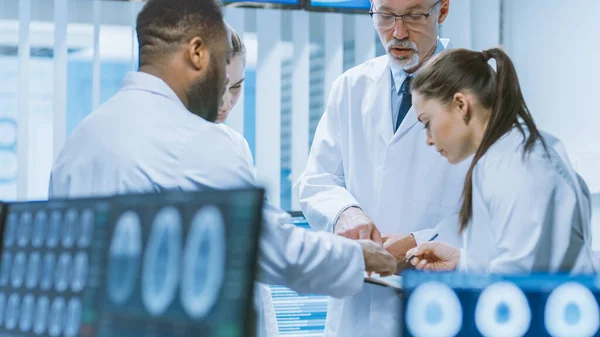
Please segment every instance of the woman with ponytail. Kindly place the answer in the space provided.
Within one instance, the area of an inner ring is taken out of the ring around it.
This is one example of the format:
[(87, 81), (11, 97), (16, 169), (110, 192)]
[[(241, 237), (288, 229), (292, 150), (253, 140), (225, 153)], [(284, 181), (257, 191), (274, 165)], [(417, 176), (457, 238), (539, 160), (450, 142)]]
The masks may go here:
[[(413, 103), (419, 120), (427, 130), (427, 144), (433, 147), (452, 164), (472, 159), (464, 185), (458, 230), (463, 233), (463, 249), (436, 242), (423, 243), (406, 254), (415, 256), (410, 262), (419, 269), (434, 270), (456, 270), (481, 273), (568, 272), (581, 273), (592, 273), (599, 270), (591, 249), (589, 192), (584, 182), (573, 170), (559, 140), (538, 130), (523, 98), (514, 66), (510, 59), (502, 50), (495, 48), (481, 52), (458, 49), (445, 51), (435, 58), (416, 75), (412, 83)], [(488, 63), (491, 58), (495, 60), (496, 70)]]

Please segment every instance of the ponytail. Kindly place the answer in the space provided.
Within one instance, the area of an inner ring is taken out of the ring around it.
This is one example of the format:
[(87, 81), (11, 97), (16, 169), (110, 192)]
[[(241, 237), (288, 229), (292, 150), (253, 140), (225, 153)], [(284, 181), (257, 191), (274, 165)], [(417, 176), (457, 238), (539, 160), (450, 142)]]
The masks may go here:
[[(514, 127), (518, 128), (525, 139), (523, 156), (529, 153), (538, 139), (546, 149), (546, 146), (535, 124), (523, 97), (514, 65), (506, 53), (497, 47), (479, 52), (462, 49), (449, 50), (444, 52), (430, 62), (414, 79), (412, 85), (412, 90), (418, 92), (428, 99), (437, 99), (443, 102), (449, 102), (455, 93), (464, 90), (469, 90), (477, 95), (482, 105), (486, 108), (491, 108), (491, 115), (480, 145), (476, 151), (467, 173), (462, 194), (462, 204), (459, 215), (460, 232), (466, 229), (472, 216), (472, 181), (474, 169), (477, 163), (485, 154), (493, 144)], [(496, 62), (496, 72), (488, 63), (493, 58)], [(521, 122), (527, 127), (529, 135), (526, 134)]]

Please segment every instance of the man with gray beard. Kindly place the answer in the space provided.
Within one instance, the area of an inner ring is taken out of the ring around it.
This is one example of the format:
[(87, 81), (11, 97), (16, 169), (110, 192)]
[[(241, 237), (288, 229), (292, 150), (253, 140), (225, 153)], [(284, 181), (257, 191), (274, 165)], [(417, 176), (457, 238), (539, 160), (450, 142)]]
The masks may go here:
[[(438, 234), (437, 241), (448, 242), (459, 245), (457, 217), (459, 200), (467, 168), (466, 165), (452, 166), (425, 143), (425, 130), (417, 126), (417, 119), (412, 107), (410, 87), (411, 78), (428, 59), (448, 47), (448, 41), (438, 37), (438, 27), (446, 18), (449, 12), (450, 0), (372, 0), (371, 15), (378, 34), (387, 51), (387, 55), (370, 60), (344, 73), (333, 83), (327, 106), (317, 129), (305, 171), (296, 183), (303, 212), (313, 228), (334, 233), (352, 239), (370, 239), (383, 246), (396, 257), (399, 271), (407, 267), (404, 263), (406, 251)], [(400, 312), (400, 300), (390, 289), (373, 285), (366, 285), (358, 295), (344, 299), (330, 299), (325, 336), (386, 337), (398, 337), (403, 318)]]

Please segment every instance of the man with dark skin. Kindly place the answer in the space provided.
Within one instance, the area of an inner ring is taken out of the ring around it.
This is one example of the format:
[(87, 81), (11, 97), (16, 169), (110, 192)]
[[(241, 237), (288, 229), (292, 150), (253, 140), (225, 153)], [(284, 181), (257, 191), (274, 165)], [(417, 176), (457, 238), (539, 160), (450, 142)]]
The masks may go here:
[[(218, 0), (149, 0), (138, 16), (137, 28), (140, 50), (140, 71), (128, 73), (119, 92), (81, 122), (66, 143), (52, 170), (49, 193), (51, 198), (157, 192), (173, 189), (195, 191), (207, 188), (224, 189), (254, 187), (253, 170), (232, 138), (215, 122), (227, 80), (226, 68), (232, 49)], [(264, 283), (284, 285), (299, 292), (329, 294), (337, 297), (353, 295), (362, 289), (365, 270), (385, 274), (393, 273), (396, 269), (395, 259), (382, 247), (369, 240), (357, 242), (330, 234), (312, 232), (289, 225), (279, 225), (287, 213), (268, 205), (264, 209), (264, 226), (260, 242), (259, 269), (257, 280)]]

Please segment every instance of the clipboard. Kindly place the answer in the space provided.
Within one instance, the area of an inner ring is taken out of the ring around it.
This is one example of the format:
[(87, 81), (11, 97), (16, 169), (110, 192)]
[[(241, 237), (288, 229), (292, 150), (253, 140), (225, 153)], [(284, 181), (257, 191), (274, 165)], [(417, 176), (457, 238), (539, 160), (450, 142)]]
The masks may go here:
[(402, 291), (403, 287), (402, 286), (402, 277), (397, 275), (385, 276), (380, 276), (377, 274), (373, 274), (369, 277), (365, 275), (364, 282), (366, 283), (392, 288), (397, 291)]

